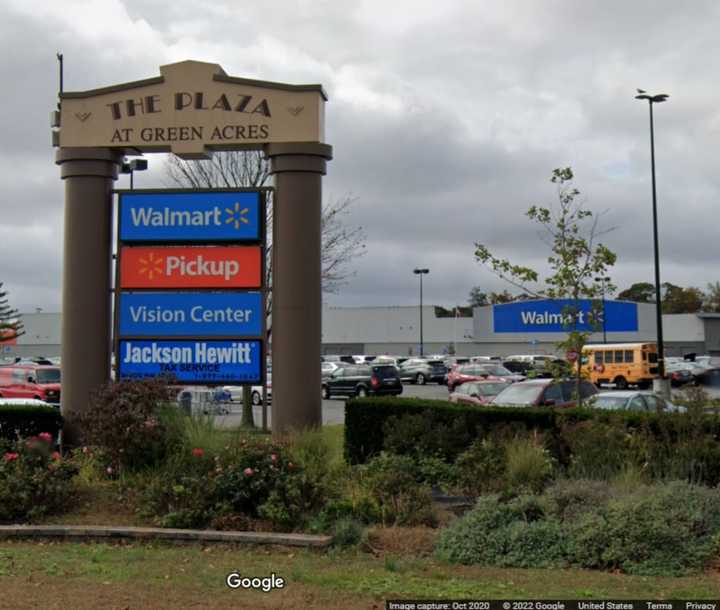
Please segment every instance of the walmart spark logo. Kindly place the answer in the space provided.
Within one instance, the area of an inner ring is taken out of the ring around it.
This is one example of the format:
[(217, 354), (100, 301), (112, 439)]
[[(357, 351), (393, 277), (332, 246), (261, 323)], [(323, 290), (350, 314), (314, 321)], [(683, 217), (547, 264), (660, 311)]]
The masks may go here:
[(163, 270), (164, 261), (162, 257), (155, 257), (155, 255), (152, 251), (147, 258), (139, 258), (140, 267), (139, 269), (139, 273), (147, 276), (149, 280), (153, 280), (156, 276), (160, 276), (164, 275), (164, 268)]
[(225, 224), (234, 224), (234, 228), (239, 231), (241, 224), (249, 224), (250, 221), (245, 217), (249, 212), (249, 208), (247, 207), (242, 208), (240, 203), (236, 201), (234, 208), (226, 208), (225, 211), (228, 216), (225, 221)]

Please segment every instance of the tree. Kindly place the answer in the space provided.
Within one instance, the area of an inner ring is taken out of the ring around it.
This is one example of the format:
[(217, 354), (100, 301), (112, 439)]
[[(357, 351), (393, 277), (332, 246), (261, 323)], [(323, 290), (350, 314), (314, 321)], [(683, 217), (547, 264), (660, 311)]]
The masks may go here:
[(663, 289), (662, 304), (662, 312), (667, 314), (696, 313), (702, 309), (704, 295), (701, 290), (695, 287), (682, 288), (666, 282), (662, 284)]
[(708, 283), (703, 304), (703, 310), (707, 312), (716, 313), (720, 313), (720, 282), (719, 281)]
[[(616, 261), (616, 255), (600, 243), (594, 243), (601, 234), (598, 228), (599, 217), (588, 210), (576, 199), (581, 192), (572, 186), (574, 176), (570, 167), (553, 169), (551, 182), (557, 185), (558, 208), (531, 206), (526, 213), (527, 218), (541, 226), (547, 235), (551, 253), (547, 259), (551, 272), (544, 280), (545, 288), (533, 289), (528, 286), (538, 282), (539, 273), (531, 268), (512, 264), (509, 260), (495, 257), (485, 245), (476, 242), (475, 258), (487, 266), (497, 275), (531, 296), (556, 300), (568, 300), (569, 304), (563, 307), (564, 326), (568, 332), (566, 341), (559, 342), (558, 346), (568, 352), (573, 351), (578, 355), (575, 368), (577, 401), (580, 407), (582, 400), (580, 388), (582, 377), (582, 350), (592, 332), (579, 330), (585, 313), (581, 308), (581, 301), (587, 299), (593, 300), (593, 307), (589, 314), (591, 328), (598, 329), (601, 321), (602, 309), (599, 299), (602, 295), (602, 287), (593, 279), (598, 276), (605, 276)], [(605, 283), (605, 291), (613, 291), (616, 287)]]
[(471, 289), (468, 300), (470, 307), (479, 307), (488, 305), (509, 303), (518, 300), (524, 300), (529, 297), (523, 294), (517, 295), (513, 295), (506, 290), (499, 292), (493, 292), (487, 293), (483, 292), (479, 286), (476, 286)]
[[(168, 156), (165, 173), (173, 184), (186, 188), (224, 188), (263, 187), (268, 183), (270, 176), (268, 162), (261, 151), (231, 151), (216, 153), (208, 160), (183, 160), (173, 155)], [(350, 262), (365, 253), (365, 235), (362, 227), (348, 227), (345, 220), (355, 199), (349, 195), (323, 205), (321, 216), (321, 277), (323, 293), (334, 293), (354, 274), (349, 268)], [(271, 337), (272, 293), (272, 201), (269, 193), (266, 214), (267, 239), (266, 244), (266, 285), (268, 289), (266, 303), (267, 335)], [(243, 408), (242, 425), (254, 426), (250, 392), (243, 392)]]
[(3, 290), (3, 283), (0, 281), (0, 344), (13, 341), (24, 334), (23, 325), (18, 310), (11, 308), (7, 297), (8, 293)]
[(470, 291), (468, 301), (470, 307), (480, 307), (485, 306), (489, 304), (488, 299), (488, 295), (484, 292), (483, 292), (479, 286), (474, 286)]
[(616, 297), (620, 300), (624, 300), (645, 303), (650, 303), (655, 301), (655, 297), (654, 284), (643, 282), (632, 284), (629, 288), (619, 293)]

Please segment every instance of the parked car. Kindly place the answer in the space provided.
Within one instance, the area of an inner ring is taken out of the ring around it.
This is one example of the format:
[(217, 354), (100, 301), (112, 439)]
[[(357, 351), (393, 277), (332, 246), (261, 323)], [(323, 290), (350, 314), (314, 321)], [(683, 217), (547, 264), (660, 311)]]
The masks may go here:
[[(515, 407), (541, 407), (545, 406), (566, 408), (576, 406), (577, 401), (576, 392), (576, 381), (571, 379), (558, 380), (554, 379), (534, 379), (512, 384), (495, 397), (491, 403), (493, 405)], [(582, 400), (598, 394), (598, 390), (595, 385), (587, 381), (581, 381), (580, 392)]]
[(354, 363), (358, 364), (362, 364), (369, 363), (375, 360), (377, 356), (373, 355), (353, 355), (352, 357), (354, 361)]
[(218, 415), (230, 414), (230, 401), (229, 403), (230, 392), (225, 388), (213, 388), (198, 386), (187, 386), (179, 389), (176, 399), (176, 401), (180, 407), (193, 414)]
[(9, 397), (4, 399), (0, 399), (0, 406), (7, 405), (34, 406), (38, 406), (53, 407), (58, 408), (60, 404), (54, 403), (49, 403), (45, 401), (35, 399), (19, 398), (10, 399)]
[(694, 367), (689, 363), (669, 361), (666, 366), (666, 372), (672, 386), (681, 386), (686, 384), (695, 382), (695, 376), (693, 372)]
[(56, 404), (60, 404), (61, 388), (61, 372), (58, 366), (39, 364), (32, 362), (25, 361), (19, 363), (0, 366), (0, 398), (30, 398)]
[[(243, 402), (243, 386), (224, 386), (223, 389), (228, 391), (232, 402)], [(260, 385), (251, 386), (251, 401), (254, 406), (262, 405), (262, 401), (263, 387)], [(272, 369), (268, 369), (266, 372), (266, 378), (267, 398), (269, 405), (272, 401)]]
[(342, 362), (352, 364), (356, 363), (353, 356), (349, 355), (321, 355), (321, 362)]
[(449, 356), (444, 359), (444, 363), (449, 372), (451, 370), (455, 367), (460, 365), (465, 364), (470, 362), (470, 357)]
[(486, 405), (490, 403), (493, 398), (510, 385), (509, 382), (495, 381), (472, 381), (463, 383), (456, 387), (454, 392), (449, 397), (449, 401), (453, 403), (476, 405)]
[(401, 380), (423, 385), (429, 382), (434, 382), (441, 384), (445, 382), (447, 370), (443, 360), (431, 360), (420, 358), (410, 358), (401, 364), (398, 368)]
[(321, 362), (321, 376), (323, 380), (328, 378), (335, 370), (344, 366), (347, 366), (347, 363), (337, 362)]
[(448, 372), (447, 379), (448, 392), (454, 392), (456, 387), (464, 383), (472, 381), (488, 380), (508, 382), (516, 382), (525, 380), (524, 376), (515, 374), (503, 367), (502, 365), (489, 362), (482, 363), (481, 362), (464, 364), (456, 367)]
[(701, 385), (710, 386), (720, 386), (720, 368), (713, 367), (707, 369), (696, 377), (697, 383)]
[(371, 363), (366, 365), (350, 365), (339, 368), (332, 373), (330, 377), (322, 382), (322, 396), (324, 400), (337, 396), (361, 397), (371, 395), (398, 395), (402, 393), (403, 389), (397, 367), (387, 364), (379, 364)]
[(686, 412), (686, 408), (681, 406), (677, 406), (663, 397), (647, 391), (609, 391), (598, 394), (588, 401), (588, 406), (595, 408), (610, 410), (625, 410), (645, 412), (657, 412), (658, 409), (670, 412)]

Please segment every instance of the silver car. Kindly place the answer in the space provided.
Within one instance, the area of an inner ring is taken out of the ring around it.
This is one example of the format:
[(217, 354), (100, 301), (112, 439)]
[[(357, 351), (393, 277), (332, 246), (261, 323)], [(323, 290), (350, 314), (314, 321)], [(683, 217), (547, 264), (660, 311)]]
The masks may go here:
[(662, 411), (683, 413), (687, 411), (685, 407), (674, 405), (673, 403), (661, 396), (648, 391), (609, 391), (598, 394), (592, 398), (588, 405), (594, 408), (610, 410), (624, 410), (644, 412), (653, 412)]

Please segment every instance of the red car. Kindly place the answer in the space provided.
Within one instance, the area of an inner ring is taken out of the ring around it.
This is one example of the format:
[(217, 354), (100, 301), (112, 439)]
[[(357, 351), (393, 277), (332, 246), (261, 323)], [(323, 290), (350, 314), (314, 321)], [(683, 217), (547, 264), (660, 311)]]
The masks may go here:
[(0, 398), (22, 398), (37, 399), (52, 403), (59, 404), (61, 391), (60, 367), (55, 366), (32, 364), (13, 364), (15, 365), (0, 366)]
[[(576, 407), (576, 380), (536, 379), (512, 384), (503, 391), (492, 400), (492, 405), (514, 407), (561, 407), (565, 408)], [(580, 387), (580, 393), (583, 401), (599, 393), (596, 386), (588, 381), (582, 380)]]
[(463, 383), (470, 381), (480, 381), (484, 380), (513, 382), (526, 380), (524, 376), (514, 374), (499, 364), (487, 362), (488, 363), (471, 363), (459, 365), (452, 369), (447, 376), (447, 381), (448, 391), (452, 393), (456, 387)]
[(452, 394), (450, 394), (449, 401), (453, 403), (475, 405), (480, 406), (489, 404), (493, 398), (510, 385), (510, 382), (498, 381), (478, 381), (474, 382), (467, 382), (458, 386)]

